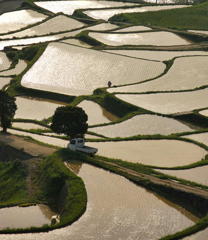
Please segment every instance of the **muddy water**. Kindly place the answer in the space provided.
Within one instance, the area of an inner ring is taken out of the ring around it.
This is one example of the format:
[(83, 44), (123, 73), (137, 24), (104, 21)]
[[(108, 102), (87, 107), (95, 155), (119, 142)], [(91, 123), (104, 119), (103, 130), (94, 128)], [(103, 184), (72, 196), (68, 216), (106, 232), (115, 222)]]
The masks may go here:
[(172, 33), (168, 32), (161, 31), (159, 32), (138, 33), (129, 33), (125, 34), (117, 33), (101, 33), (91, 32), (90, 31), (89, 36), (107, 45), (113, 46), (128, 45), (151, 45), (162, 46), (181, 45), (185, 45), (190, 44), (185, 40)]
[(26, 228), (34, 226), (35, 227), (41, 226), (45, 224), (50, 224), (50, 220), (51, 218), (55, 213), (51, 212), (51, 210), (45, 205), (35, 205), (37, 206), (21, 207), (14, 207), (4, 208), (0, 209), (0, 217), (1, 215), (0, 222), (0, 229), (11, 228)]
[(94, 143), (92, 142), (87, 145), (92, 146), (98, 148), (98, 154), (103, 156), (120, 159), (131, 162), (138, 162), (144, 164), (165, 167), (183, 166), (200, 160), (207, 154), (207, 151), (191, 143), (181, 141), (171, 140), (142, 140), (138, 141), (132, 141), (110, 142)]
[(204, 185), (208, 185), (208, 166), (201, 166), (203, 167), (192, 168), (194, 169), (180, 170), (160, 170), (160, 172), (170, 175), (175, 176), (179, 178), (182, 178), (191, 181), (199, 183)]
[(116, 96), (121, 99), (128, 102), (140, 107), (156, 112), (167, 114), (181, 112), (190, 111), (196, 109), (203, 108), (207, 107), (207, 98), (208, 90), (206, 89), (204, 90), (200, 90), (191, 92), (173, 93), (150, 94), (137, 95), (131, 94), (132, 95), (124, 94), (126, 95), (118, 94)]
[(144, 240), (156, 240), (163, 236), (180, 230), (193, 224), (195, 219), (184, 211), (175, 209), (170, 203), (162, 201), (162, 200), (144, 189), (133, 184), (121, 177), (85, 164), (79, 170), (79, 176), (84, 180), (88, 195), (88, 204), (86, 213), (76, 222), (72, 225), (59, 230), (56, 230), (48, 233), (34, 234), (8, 235), (4, 235), (2, 236), (4, 240), (24, 240), (28, 239), (33, 240), (66, 240), (70, 239), (79, 240), (105, 240), (113, 240), (117, 239), (122, 240), (133, 240), (137, 239)]
[(146, 115), (139, 115), (120, 123), (101, 127), (90, 128), (89, 130), (103, 135), (107, 137), (126, 137), (138, 135), (159, 134), (167, 135), (172, 133), (190, 131), (192, 130), (187, 126), (173, 119), (169, 118), (162, 117), (154, 115), (150, 115), (144, 114)]

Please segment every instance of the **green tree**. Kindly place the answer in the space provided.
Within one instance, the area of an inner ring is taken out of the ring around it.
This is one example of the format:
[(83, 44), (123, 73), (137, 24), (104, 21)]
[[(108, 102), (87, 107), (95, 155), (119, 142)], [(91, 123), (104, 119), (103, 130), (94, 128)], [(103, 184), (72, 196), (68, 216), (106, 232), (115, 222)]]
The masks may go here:
[(78, 107), (69, 106), (66, 106), (62, 107), (58, 107), (55, 112), (52, 118), (52, 120), (51, 129), (55, 132), (59, 134), (61, 133), (65, 134), (71, 138), (73, 138), (79, 136), (83, 137), (86, 132), (87, 132), (88, 126), (87, 122), (88, 118), (87, 114), (85, 112), (82, 108)]
[(16, 111), (17, 107), (16, 102), (15, 104), (16, 98), (8, 95), (8, 93), (2, 90), (0, 90), (0, 122), (2, 129), (3, 127), (3, 132), (7, 133), (7, 128), (11, 126), (12, 121)]

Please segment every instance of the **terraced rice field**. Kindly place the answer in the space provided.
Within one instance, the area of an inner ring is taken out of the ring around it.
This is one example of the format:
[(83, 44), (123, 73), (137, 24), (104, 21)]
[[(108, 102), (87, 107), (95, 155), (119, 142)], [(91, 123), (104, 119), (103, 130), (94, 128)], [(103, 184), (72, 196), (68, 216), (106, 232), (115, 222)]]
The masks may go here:
[(149, 7), (131, 8), (126, 9), (122, 9), (100, 10), (92, 10), (84, 11), (84, 13), (91, 17), (95, 19), (102, 19), (107, 21), (109, 18), (117, 14), (125, 13), (138, 12), (156, 11), (160, 11), (163, 10), (187, 7), (187, 6), (180, 5), (178, 6), (160, 6), (154, 7), (156, 6)]
[(0, 89), (1, 89), (6, 85), (10, 83), (11, 79), (11, 78), (4, 77), (0, 77)]
[(120, 123), (106, 126), (98, 127), (90, 129), (91, 130), (96, 133), (103, 135), (107, 137), (128, 137), (138, 135), (149, 135), (156, 134), (167, 135), (173, 133), (187, 131), (192, 131), (189, 127), (177, 121), (170, 118), (162, 117), (154, 115), (149, 115), (145, 114), (147, 115), (142, 115), (136, 116), (130, 119)]
[(208, 52), (204, 51), (157, 51), (151, 50), (153, 51), (134, 50), (108, 50), (107, 52), (124, 55), (127, 56), (138, 58), (151, 59), (149, 60), (165, 61), (170, 60), (176, 57), (185, 56), (192, 56), (203, 55), (207, 55), (208, 57)]
[(1, 76), (4, 76), (17, 75), (24, 71), (24, 70), (27, 66), (27, 63), (25, 61), (21, 60), (19, 60), (19, 61), (15, 67), (11, 69), (0, 73)]
[[(0, 52), (0, 71), (1, 71), (8, 69), (10, 65), (10, 62), (8, 58), (7, 58), (5, 53), (4, 52)], [(1, 76), (1, 72), (0, 73)]]
[(101, 8), (114, 7), (135, 5), (131, 3), (116, 2), (110, 1), (88, 1), (82, 0), (84, 1), (47, 1), (35, 2), (35, 4), (50, 11), (54, 13), (62, 12), (69, 15), (72, 15), (74, 11), (78, 9), (93, 8)]
[(128, 45), (149, 45), (162, 46), (181, 45), (185, 45), (189, 44), (189, 42), (183, 39), (172, 33), (163, 31), (158, 31), (160, 32), (137, 33), (120, 34), (118, 33), (101, 33), (91, 32), (90, 31), (89, 36), (107, 45), (113, 46)]
[[(107, 81), (114, 79), (114, 84), (120, 84), (138, 82), (159, 75), (164, 69), (164, 64), (149, 61), (133, 59), (101, 52), (77, 47), (59, 43), (51, 43), (47, 48), (41, 57), (24, 76), (21, 83), (23, 86), (38, 89), (67, 94), (72, 95), (91, 94), (95, 88), (107, 86)], [(44, 71), (44, 78), (42, 78), (42, 74)], [(51, 71), (51, 69), (56, 69), (56, 71)], [(129, 74), (131, 71), (131, 76), (129, 79)], [(96, 70), (94, 67), (96, 64)], [(58, 63), (62, 62), (62, 64)]]
[(16, 31), (29, 25), (32, 24), (39, 22), (45, 19), (47, 16), (43, 14), (41, 14), (31, 10), (19, 10), (21, 11), (17, 11), (5, 13), (1, 15), (0, 16), (0, 33), (7, 33), (12, 31)]
[(124, 28), (114, 31), (115, 32), (131, 32), (144, 31), (153, 30), (151, 28), (144, 26), (132, 26), (130, 27)]
[(110, 120), (103, 114), (105, 114), (104, 109), (103, 109), (97, 104), (93, 102), (89, 101), (83, 101), (77, 106), (80, 107), (85, 111), (88, 116), (88, 124), (90, 125), (94, 125), (104, 123), (110, 122)]
[(170, 93), (148, 94), (139, 95), (133, 94), (117, 94), (116, 96), (120, 99), (124, 101), (126, 101), (137, 106), (139, 106), (148, 110), (165, 114), (170, 114), (174, 113), (190, 111), (196, 109), (207, 107), (207, 103), (205, 100), (207, 96), (208, 92), (208, 90), (204, 88), (204, 90), (193, 91), (189, 92), (175, 93)]
[(204, 110), (199, 112), (200, 114), (205, 116), (208, 117), (208, 109)]
[(201, 160), (206, 155), (207, 151), (191, 143), (181, 141), (171, 140), (141, 140), (137, 141), (127, 141), (113, 142), (89, 143), (89, 145), (98, 148), (98, 153), (99, 155), (117, 159), (122, 159), (129, 162), (134, 162), (141, 163), (146, 165), (150, 165), (162, 167), (171, 167), (187, 165)]
[[(141, 84), (124, 87), (116, 88), (114, 92), (150, 92), (154, 91), (156, 92), (161, 91), (165, 91), (184, 90), (197, 88), (208, 84), (207, 78), (208, 70), (206, 64), (208, 60), (208, 56), (200, 57), (185, 57), (179, 58), (175, 60), (173, 65), (170, 70), (166, 74), (161, 77), (149, 82)], [(190, 71), (184, 71), (184, 68), (188, 68)], [(114, 89), (110, 90), (113, 91)]]
[(80, 22), (68, 17), (63, 15), (59, 15), (59, 16), (54, 17), (40, 24), (22, 31), (10, 34), (4, 35), (5, 36), (0, 36), (1, 39), (10, 39), (15, 37), (16, 38), (21, 38), (28, 37), (39, 36), (43, 35), (52, 34), (64, 31), (70, 31), (74, 29), (83, 27), (85, 25), (84, 24)]
[(207, 132), (203, 132), (205, 133), (193, 134), (185, 136), (184, 137), (197, 141), (204, 144), (208, 146), (208, 134)]
[[(35, 123), (29, 123), (23, 119), (43, 121), (47, 119), (50, 126), (50, 118), (57, 107), (61, 105), (47, 92), (53, 92), (78, 97), (72, 102), (66, 100), (65, 104), (77, 104), (85, 110), (88, 116), (89, 132), (85, 136), (88, 140), (87, 145), (98, 148), (98, 155), (129, 162), (160, 167), (174, 167), (183, 166), (198, 162), (207, 156), (208, 136), (207, 129), (201, 127), (199, 134), (186, 123), (175, 120), (170, 114), (181, 112), (197, 110), (201, 115), (208, 116), (207, 89), (196, 90), (195, 88), (207, 85), (207, 64), (208, 52), (192, 48), (191, 42), (168, 31), (160, 31), (152, 32), (150, 26), (130, 26), (125, 24), (118, 30), (113, 30), (121, 26), (106, 21), (96, 21), (97, 18), (107, 20), (113, 15), (123, 12), (159, 11), (164, 9), (186, 7), (182, 5), (178, 6), (165, 6), (133, 7), (136, 3), (105, 1), (56, 1), (36, 2), (37, 5), (51, 11), (50, 17), (46, 20), (47, 16), (32, 10), (20, 10), (0, 15), (0, 89), (8, 84), (8, 91), (16, 96), (17, 110), (14, 119), (20, 119), (24, 122), (14, 122), (12, 127), (20, 129), (8, 129), (9, 133), (30, 137), (43, 143), (65, 148), (70, 141), (58, 138), (63, 136), (50, 131), (40, 134), (31, 131), (48, 129)], [(69, 226), (46, 233), (20, 234), (15, 235), (9, 234), (0, 236), (3, 240), (58, 240), (78, 239), (87, 240), (91, 239), (110, 240), (114, 239), (125, 240), (156, 240), (169, 234), (173, 234), (195, 224), (199, 219), (178, 205), (148, 191), (119, 176), (83, 163), (77, 163), (76, 172), (84, 181), (88, 196), (87, 210), (79, 220)], [(34, 63), (19, 60), (18, 64), (13, 68), (9, 69), (11, 62), (5, 55), (6, 51), (5, 47), (11, 46), (15, 49), (20, 49), (34, 44), (50, 42), (41, 56), (33, 59)], [(207, 165), (186, 170), (159, 170), (165, 173), (208, 186), (207, 173)], [(25, 87), (42, 90), (39, 94), (48, 100), (33, 99), (29, 97), (22, 97), (25, 93), (19, 91), (17, 79)], [(83, 30), (89, 30), (89, 36), (107, 45), (115, 46), (113, 50), (106, 50), (105, 45), (93, 48), (93, 41), (84, 36), (81, 41), (74, 37)], [(83, 13), (94, 18), (93, 24), (84, 23), (70, 16), (76, 9), (83, 9)], [(207, 229), (183, 239), (206, 240), (208, 235)], [(135, 50), (134, 45), (151, 45), (149, 51)], [(106, 87), (109, 80), (114, 87), (93, 93), (94, 89)], [(167, 66), (163, 61), (172, 60), (177, 57), (166, 73)], [(131, 45), (132, 50), (117, 50), (122, 45)], [(28, 66), (28, 70), (21, 79), (12, 75), (18, 75)], [(140, 135), (141, 140), (128, 140), (124, 138)], [(155, 112), (156, 114), (143, 114), (142, 108)], [(0, 229), (8, 226), (5, 221), (0, 219)], [(121, 99), (138, 107), (132, 109), (130, 105), (123, 103)], [(160, 91), (179, 91), (174, 93), (160, 93)], [(208, 31), (193, 31), (205, 35)], [(154, 51), (158, 45), (163, 51)], [(179, 51), (182, 45), (186, 45), (183, 51)], [(25, 227), (25, 225), (16, 225), (13, 227)], [(165, 52), (163, 46), (169, 46)], [(144, 93), (149, 91), (154, 92), (150, 94)], [(116, 8), (127, 6), (131, 8)], [(8, 214), (8, 209), (2, 209)], [(29, 226), (36, 226), (35, 222)], [(162, 4), (166, 1), (157, 1)], [(185, 52), (187, 46), (190, 50)]]
[(16, 98), (17, 110), (15, 116), (15, 118), (32, 119), (37, 120), (41, 120), (45, 118), (48, 118), (53, 115), (54, 112), (57, 107), (61, 105), (60, 104), (52, 103), (30, 99), (18, 97)]
[(204, 167), (199, 167), (191, 169), (183, 170), (160, 170), (162, 173), (174, 176), (178, 178), (181, 178), (194, 182), (204, 185), (208, 185), (208, 177), (207, 179), (208, 166), (202, 166)]

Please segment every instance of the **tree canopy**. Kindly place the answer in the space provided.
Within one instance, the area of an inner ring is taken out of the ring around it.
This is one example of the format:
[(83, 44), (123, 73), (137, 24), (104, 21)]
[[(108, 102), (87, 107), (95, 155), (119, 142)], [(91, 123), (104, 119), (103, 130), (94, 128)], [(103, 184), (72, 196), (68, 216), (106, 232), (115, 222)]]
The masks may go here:
[(69, 106), (66, 106), (62, 107), (58, 107), (52, 117), (52, 120), (51, 129), (55, 132), (59, 134), (61, 133), (65, 134), (71, 138), (72, 138), (79, 136), (77, 135), (82, 136), (87, 132), (88, 126), (87, 122), (88, 118), (87, 114), (85, 112), (82, 108), (78, 107)]
[(6, 132), (8, 127), (10, 127), (14, 116), (17, 108), (17, 106), (15, 102), (16, 100), (16, 98), (8, 95), (8, 93), (2, 90), (0, 90), (0, 122), (2, 129), (3, 127), (3, 132)]

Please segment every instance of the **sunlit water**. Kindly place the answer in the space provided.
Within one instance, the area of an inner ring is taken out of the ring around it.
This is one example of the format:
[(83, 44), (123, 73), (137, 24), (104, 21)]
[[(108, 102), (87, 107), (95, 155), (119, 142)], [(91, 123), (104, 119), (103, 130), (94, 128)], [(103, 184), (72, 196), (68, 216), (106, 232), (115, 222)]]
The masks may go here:
[(79, 171), (79, 175), (84, 180), (88, 196), (88, 204), (86, 213), (76, 222), (72, 225), (64, 228), (47, 233), (33, 234), (9, 235), (2, 235), (3, 240), (24, 240), (28, 239), (33, 240), (66, 240), (70, 239), (79, 240), (88, 240), (107, 239), (112, 240), (116, 239), (123, 240), (133, 240), (137, 239), (144, 240), (155, 240), (168, 234), (176, 232), (193, 224), (194, 218), (181, 209), (180, 211), (172, 207), (171, 203), (162, 201), (162, 200), (146, 190), (131, 183), (122, 177), (110, 173), (84, 164)]
[(171, 167), (187, 165), (201, 160), (207, 153), (207, 151), (191, 143), (181, 141), (173, 140), (140, 140), (136, 141), (130, 141), (108, 142), (96, 142), (98, 143), (91, 142), (87, 145), (98, 148), (98, 154), (102, 156), (113, 158), (121, 159), (126, 161), (140, 163), (144, 164), (165, 167)]
[[(117, 88), (115, 89), (111, 89), (111, 91), (120, 92), (136, 92), (159, 91), (166, 91), (181, 90), (192, 89), (203, 86), (208, 84), (207, 79), (208, 71), (207, 64), (208, 60), (208, 56), (204, 56), (200, 57), (185, 57), (179, 58), (175, 60), (173, 65), (170, 70), (166, 74), (159, 78), (155, 80), (146, 83), (129, 86)], [(184, 72), (184, 68), (189, 70)]]
[(126, 137), (138, 135), (160, 134), (164, 135), (168, 135), (172, 133), (190, 131), (192, 130), (187, 126), (173, 119), (159, 116), (155, 115), (150, 115), (146, 114), (144, 115), (139, 115), (132, 118), (123, 122), (111, 125), (93, 128), (90, 129), (90, 130), (99, 134), (101, 134), (107, 137)]
[[(27, 87), (72, 95), (92, 94), (93, 90), (99, 87), (103, 87), (107, 86), (108, 81), (112, 81), (113, 84), (124, 84), (141, 81), (158, 75), (163, 72), (165, 65), (162, 63), (129, 58), (116, 55), (70, 45), (61, 43), (51, 43), (47, 48), (43, 54), (27, 73), (23, 76), (21, 84), (26, 87)], [(43, 76), (43, 71), (44, 73), (44, 79)]]
[(91, 32), (90, 31), (89, 36), (107, 45), (113, 46), (128, 45), (151, 45), (162, 46), (181, 45), (185, 45), (189, 44), (188, 41), (187, 41), (172, 33), (163, 31), (159, 31), (161, 32), (157, 32), (137, 33), (129, 33), (125, 34), (117, 33), (101, 33)]
[(204, 88), (204, 90), (176, 93), (170, 93), (148, 94), (139, 95), (133, 94), (130, 95), (126, 94), (117, 94), (116, 96), (120, 99), (128, 102), (135, 105), (152, 111), (161, 113), (166, 114), (181, 112), (190, 111), (196, 109), (203, 108), (207, 107), (207, 98), (208, 90)]

